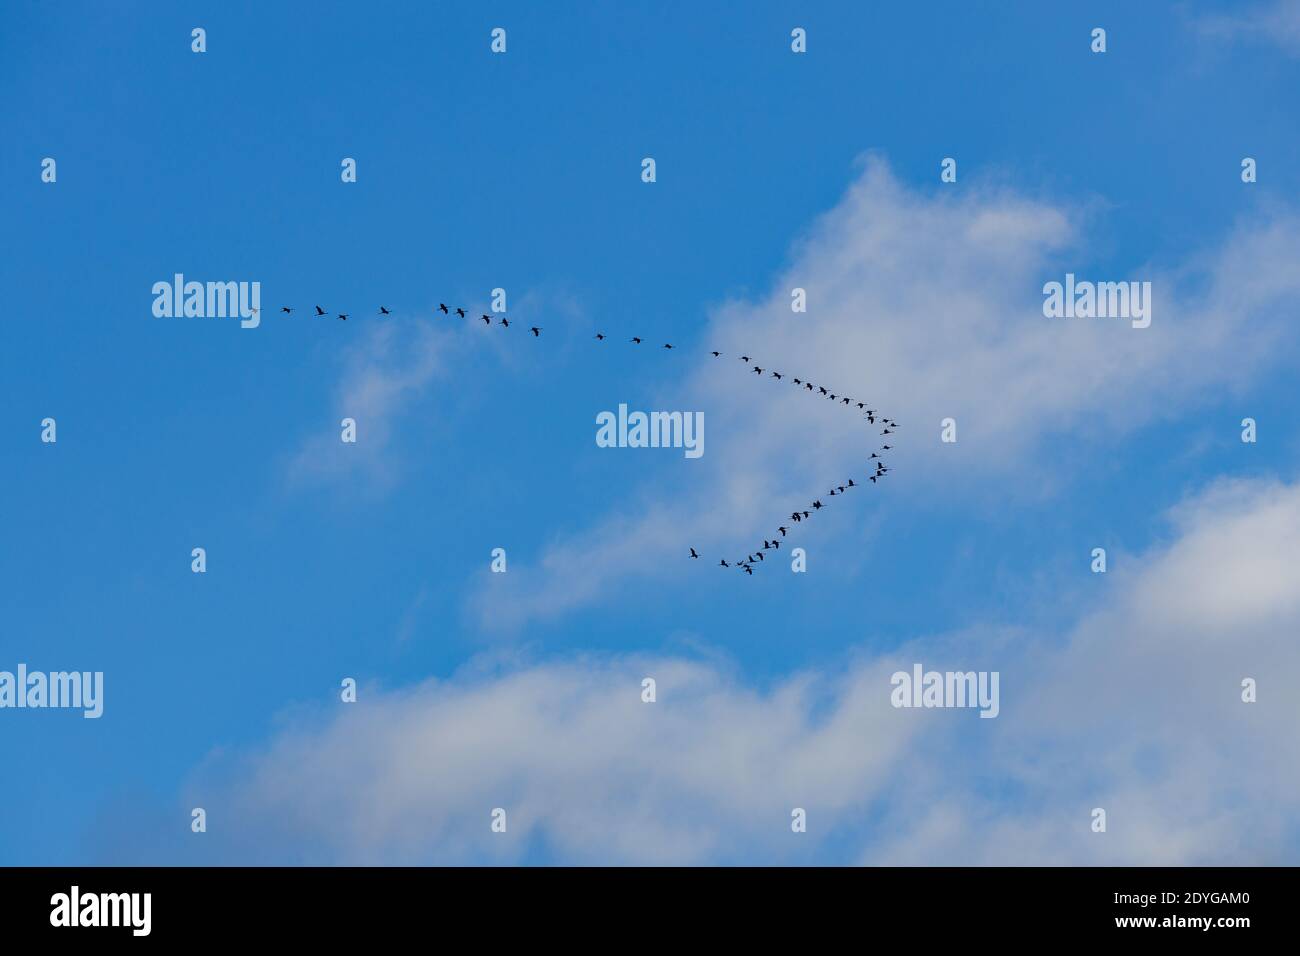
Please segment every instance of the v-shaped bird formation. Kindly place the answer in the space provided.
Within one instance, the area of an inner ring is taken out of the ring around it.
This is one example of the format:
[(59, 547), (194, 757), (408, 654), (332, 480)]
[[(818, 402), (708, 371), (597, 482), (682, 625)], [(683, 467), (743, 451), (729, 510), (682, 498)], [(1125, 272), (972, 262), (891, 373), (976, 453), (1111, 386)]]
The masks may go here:
[[(789, 382), (800, 392), (828, 401), (838, 406), (858, 410), (869, 425), (881, 425), (881, 437), (894, 434), (898, 428), (898, 423), (837, 390), (775, 369), (748, 355), (738, 355), (738, 360), (744, 365), (745, 373), (779, 383)], [(721, 558), (717, 566), (724, 568), (734, 568), (752, 576), (756, 567), (762, 566), (766, 559), (766, 553), (778, 551), (791, 528), (783, 522), (770, 539), (765, 538), (761, 547), (739, 559), (731, 561)], [(508, 330), (514, 326), (523, 328), (535, 338), (540, 338), (544, 328), (539, 326), (522, 326), (502, 314), (480, 314), (476, 319), (463, 308), (440, 303), (433, 311), (434, 317), (452, 316)], [(874, 486), (889, 473), (880, 452), (892, 450), (891, 444), (882, 443), (877, 451), (872, 452), (866, 463), (874, 470), (861, 477)], [(792, 525), (805, 522), (826, 506), (819, 497), (802, 509), (796, 508), (787, 518)], [(839, 497), (863, 485), (851, 477), (842, 483), (832, 486), (825, 498)], [(633, 346), (646, 345), (646, 339), (641, 336), (632, 336), (626, 341)], [(314, 317), (328, 317), (329, 312), (318, 305), (314, 305)], [(607, 334), (597, 331), (593, 339), (601, 343), (611, 340)], [(388, 308), (380, 306), (375, 315), (382, 318), (392, 314)], [(702, 556), (691, 546), (689, 560), (699, 560)], [(336, 313), (336, 320), (348, 321), (352, 316), (348, 313)], [(279, 311), (290, 317), (296, 310), (285, 305)], [(716, 360), (724, 357), (722, 351), (710, 350), (709, 354)], [(678, 348), (672, 344), (664, 342), (661, 350), (673, 351)]]

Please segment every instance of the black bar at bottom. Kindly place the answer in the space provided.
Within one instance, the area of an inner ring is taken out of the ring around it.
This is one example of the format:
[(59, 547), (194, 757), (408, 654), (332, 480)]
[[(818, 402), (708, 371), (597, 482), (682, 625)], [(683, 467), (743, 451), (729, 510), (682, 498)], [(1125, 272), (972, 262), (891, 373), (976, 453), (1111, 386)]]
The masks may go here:
[(423, 939), (456, 946), (455, 940), (599, 941), (603, 944), (717, 939), (721, 941), (847, 939), (880, 942), (898, 932), (914, 942), (1124, 938), (1147, 941), (1205, 939), (1218, 945), (1289, 934), (1284, 909), (1295, 871), (1284, 868), (958, 868), (908, 869), (740, 868), (729, 869), (465, 868), (0, 868), (0, 922), (7, 943), (36, 936), (92, 943), (112, 937), (211, 943), (284, 939), (327, 942)]

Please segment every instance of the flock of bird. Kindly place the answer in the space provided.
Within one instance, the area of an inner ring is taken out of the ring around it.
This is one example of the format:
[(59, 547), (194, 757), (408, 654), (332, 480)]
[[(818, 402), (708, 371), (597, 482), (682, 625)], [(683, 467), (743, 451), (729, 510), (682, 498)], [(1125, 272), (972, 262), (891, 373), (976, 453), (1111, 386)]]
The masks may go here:
[[(869, 425), (882, 425), (881, 436), (893, 435), (898, 427), (897, 421), (880, 415), (865, 403), (839, 393), (825, 386), (760, 365), (750, 355), (739, 355), (738, 360), (745, 364), (747, 372), (779, 382), (788, 380), (801, 391), (843, 406), (856, 407)], [(770, 540), (765, 538), (762, 547), (740, 559), (729, 562), (724, 558), (719, 560), (719, 568), (735, 568), (752, 576), (754, 569), (766, 560), (765, 553), (779, 550), (790, 528), (782, 523)], [(865, 480), (875, 485), (889, 473), (879, 452), (892, 450), (891, 444), (882, 443), (878, 451), (873, 451), (866, 463), (875, 469)], [(806, 508), (793, 510), (788, 519), (791, 523), (802, 523), (825, 506), (820, 499), (815, 499)], [(435, 318), (440, 315), (470, 320), (471, 316), (465, 309), (440, 303), (433, 311)], [(480, 314), (477, 320), (489, 327), (496, 325), (507, 330), (513, 325), (506, 315), (498, 315)], [(861, 485), (850, 477), (844, 483), (833, 486), (826, 497), (838, 497)], [(538, 326), (528, 326), (526, 330), (539, 339), (544, 328)], [(328, 311), (316, 304), (314, 314), (317, 318), (330, 316)], [(638, 346), (645, 344), (644, 337), (631, 336), (628, 343)], [(391, 316), (389, 308), (380, 305), (376, 315), (380, 317)], [(286, 305), (279, 310), (283, 315), (291, 316), (296, 310)], [(698, 560), (701, 556), (693, 546), (689, 550), (689, 559)], [(594, 337), (596, 341), (605, 342), (609, 337), (599, 330)], [(346, 321), (352, 317), (346, 313), (336, 313), (336, 319)], [(711, 356), (716, 359), (724, 357), (722, 351), (710, 350)], [(676, 346), (664, 342), (663, 349), (674, 350)]]

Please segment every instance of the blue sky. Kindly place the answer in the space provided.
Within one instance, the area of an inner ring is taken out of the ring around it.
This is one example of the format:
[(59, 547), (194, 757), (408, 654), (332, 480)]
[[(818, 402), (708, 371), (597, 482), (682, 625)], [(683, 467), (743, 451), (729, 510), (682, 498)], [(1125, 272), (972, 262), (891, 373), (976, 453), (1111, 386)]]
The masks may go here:
[[(1285, 534), (1271, 555), (1249, 529), (1288, 526), (1296, 488), (1295, 291), (1300, 16), (1294, 4), (758, 4), (361, 4), (7, 5), (0, 34), (6, 347), (0, 355), (0, 445), (4, 450), (0, 668), (103, 670), (106, 715), (0, 710), (0, 751), (13, 776), (0, 794), (0, 862), (992, 862), (1295, 862), (1295, 823), (1242, 822), (1237, 796), (1176, 772), (1195, 760), (1174, 738), (1125, 733), (1214, 675), (1300, 677), (1285, 641), (1289, 586), (1237, 590), (1269, 605), (1252, 631), (1225, 596), (1203, 642), (1170, 623), (1167, 644), (1117, 668), (1154, 667), (1136, 698), (1068, 662), (1117, 659), (1089, 642), (1122, 635), (1152, 593), (1218, 593), (1194, 574), (1251, 583), (1297, 555)], [(809, 573), (769, 566), (753, 579), (683, 560), (688, 546), (726, 555), (753, 546), (789, 507), (858, 466), (863, 432), (706, 354), (735, 346), (843, 384), (903, 423), (891, 482), (839, 503), (804, 534)], [(896, 658), (1003, 672), (1003, 718), (888, 712), (888, 686), (869, 677)], [(1045, 319), (1040, 286), (1065, 274), (1154, 281), (1152, 328)], [(596, 448), (594, 415), (619, 405), (704, 411), (706, 455)], [(193, 279), (261, 281), (262, 323), (153, 317), (151, 285), (180, 272)], [(651, 672), (677, 675), (685, 705), (657, 731), (601, 711)], [(817, 754), (802, 802), (822, 808), (802, 845), (788, 846), (788, 820), (748, 801), (802, 764), (790, 754)], [(545, 335), (434, 323), (437, 301), (486, 310), (493, 287), (508, 289), (511, 315)], [(1242, 704), (1193, 735), (1227, 776), (1259, 770), (1230, 731)], [(1249, 717), (1260, 760), (1294, 734), (1277, 686)], [(759, 728), (776, 714), (792, 736), (774, 753), (737, 744), (725, 721)], [(1133, 823), (1087, 845), (1086, 810), (1107, 800)], [(1117, 737), (1082, 750), (1072, 736), (1096, 718), (1087, 701), (1103, 701)], [(678, 732), (694, 763), (733, 769), (698, 779), (655, 748)], [(490, 844), (486, 813), (514, 799), (522, 824)], [(1254, 796), (1269, 808), (1300, 793), (1294, 775), (1261, 783)], [(439, 743), (482, 734), (492, 771)], [(1182, 560), (1205, 542), (1235, 542), (1216, 568)], [(337, 443), (338, 419), (361, 407), (358, 448)], [(583, 791), (560, 794), (558, 769), (578, 754)], [(514, 726), (545, 729), (537, 748), (512, 752)], [(820, 688), (803, 707), (782, 696), (803, 674)], [(1196, 809), (1170, 808), (1164, 795), (1204, 785)], [(628, 782), (616, 755), (636, 752), (647, 766)], [(1207, 662), (1181, 684), (1168, 674), (1182, 658)], [(941, 416), (959, 420), (957, 446), (939, 444)], [(794, 284), (809, 287), (807, 316), (786, 306)], [(1074, 767), (1058, 787), (1026, 767)], [(1108, 574), (1088, 573), (1091, 548), (1109, 550)], [(209, 833), (190, 833), (191, 807), (209, 809)], [(340, 679), (361, 683), (357, 704), (339, 702)], [(508, 550), (508, 574), (487, 572), (495, 547)], [(939, 182), (940, 160), (958, 159), (958, 183)], [(1258, 159), (1259, 183), (1241, 183), (1243, 156)], [(489, 32), (508, 30), (508, 53), (490, 54)], [(208, 573), (190, 573), (191, 548), (207, 549)], [(1257, 444), (1239, 441), (1244, 416), (1260, 423)], [(39, 441), (44, 417), (58, 419), (58, 444)], [(808, 53), (789, 51), (794, 26), (808, 30)], [(358, 182), (340, 182), (341, 158), (357, 159)], [(57, 159), (57, 183), (40, 181), (41, 158)], [(1107, 29), (1107, 53), (1089, 51), (1094, 26)], [(207, 53), (190, 52), (193, 27), (207, 29)], [(308, 319), (316, 302), (352, 321)], [(657, 182), (640, 181), (644, 156), (656, 158)], [(632, 348), (629, 334), (680, 348)], [(1085, 838), (1062, 835), (1081, 812)]]

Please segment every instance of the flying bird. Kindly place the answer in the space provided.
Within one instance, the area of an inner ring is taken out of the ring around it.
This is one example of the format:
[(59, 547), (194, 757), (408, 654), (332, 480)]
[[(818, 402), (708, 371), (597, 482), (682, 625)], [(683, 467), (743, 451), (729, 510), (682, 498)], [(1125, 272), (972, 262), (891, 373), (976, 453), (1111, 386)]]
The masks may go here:
[(642, 344), (642, 339), (638, 337), (633, 337), (630, 341), (634, 344)]
[(700, 556), (693, 547), (690, 550), (690, 557), (697, 560)]
[(480, 318), (486, 323), (484, 324), (490, 326), (491, 322), (490, 317), (486, 315), (482, 315)]
[(294, 310), (289, 307), (282, 307), (281, 312), (285, 314), (291, 314)]
[(317, 304), (315, 307), (317, 317), (318, 316), (324, 316), (328, 313), (324, 310)]
[(459, 317), (464, 318), (466, 317), (465, 309), (461, 308), (457, 308), (455, 311)]
[(386, 315), (391, 315), (390, 311), (385, 307), (381, 306), (379, 309), (379, 314)]
[(713, 351), (711, 354), (715, 357), (719, 357), (721, 353), (718, 351)]
[(595, 339), (602, 341), (605, 339), (605, 335), (601, 333), (596, 333)]
[(535, 337), (539, 337), (541, 328), (537, 327), (530, 327), (530, 331), (534, 334)]
[(345, 321), (350, 317), (346, 314), (340, 314), (337, 317), (337, 318)]
[(438, 309), (445, 314), (449, 314), (449, 309), (445, 304), (439, 303)]

